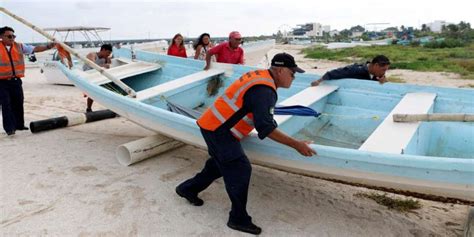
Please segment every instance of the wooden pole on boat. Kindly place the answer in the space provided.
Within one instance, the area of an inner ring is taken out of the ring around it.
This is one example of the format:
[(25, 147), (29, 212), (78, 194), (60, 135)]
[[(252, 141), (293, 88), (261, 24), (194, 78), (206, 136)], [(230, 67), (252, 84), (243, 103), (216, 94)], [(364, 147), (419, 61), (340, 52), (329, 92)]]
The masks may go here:
[(453, 114), (439, 113), (437, 114), (393, 114), (393, 121), (396, 122), (405, 122), (434, 121), (443, 121), (464, 122), (474, 122), (474, 114)]
[(80, 55), (67, 45), (64, 43), (59, 41), (55, 38), (46, 32), (30, 23), (22, 18), (10, 12), (3, 7), (0, 7), (0, 11), (8, 15), (24, 24), (39, 33), (55, 43), (59, 44), (63, 48), (67, 51), (83, 61), (88, 65), (98, 71), (103, 75), (112, 81), (127, 93), (131, 97), (136, 98), (136, 92), (131, 88), (121, 81), (115, 78), (109, 73), (89, 59)]

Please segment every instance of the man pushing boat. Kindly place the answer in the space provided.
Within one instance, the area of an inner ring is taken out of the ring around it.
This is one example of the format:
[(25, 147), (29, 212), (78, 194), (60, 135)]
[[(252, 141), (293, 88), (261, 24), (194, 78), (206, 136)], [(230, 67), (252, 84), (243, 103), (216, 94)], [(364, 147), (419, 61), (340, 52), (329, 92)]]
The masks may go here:
[(387, 82), (385, 75), (386, 71), (389, 69), (390, 63), (389, 59), (383, 55), (379, 55), (374, 57), (371, 62), (367, 62), (364, 64), (355, 64), (335, 69), (327, 72), (319, 79), (312, 82), (311, 85), (315, 86), (319, 85), (322, 81), (327, 80), (332, 80), (348, 78), (347, 79), (353, 78), (355, 79), (370, 80), (377, 81), (382, 84)]
[(245, 137), (255, 128), (260, 139), (268, 138), (293, 148), (304, 156), (313, 156), (317, 152), (308, 146), (312, 142), (297, 140), (279, 130), (273, 116), (274, 107), (277, 101), (277, 88), (289, 88), (294, 80), (296, 72), (303, 73), (302, 69), (297, 66), (292, 55), (281, 53), (274, 56), (269, 70), (258, 70), (247, 72), (227, 88), (223, 95), (217, 98), (213, 105), (211, 105), (197, 121), (207, 146), (210, 157), (207, 161), (202, 171), (192, 178), (187, 180), (176, 187), (177, 194), (196, 206), (201, 206), (205, 202), (197, 196), (217, 179), (223, 177), (226, 190), (231, 201), (232, 205), (227, 224), (232, 229), (253, 234), (260, 234), (262, 229), (254, 224), (246, 209), (248, 191), (251, 173), (251, 165), (241, 146), (240, 140)]

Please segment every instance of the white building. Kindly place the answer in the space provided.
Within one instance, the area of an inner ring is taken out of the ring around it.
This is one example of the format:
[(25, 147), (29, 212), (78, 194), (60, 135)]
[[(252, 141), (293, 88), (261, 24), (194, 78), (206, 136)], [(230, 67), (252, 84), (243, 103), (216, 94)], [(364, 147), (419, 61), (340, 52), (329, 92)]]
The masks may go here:
[(330, 32), (330, 26), (328, 25), (324, 25), (324, 26), (319, 23), (308, 23), (304, 24), (296, 25), (298, 26), (297, 28), (293, 28), (292, 36), (303, 37), (301, 36), (308, 37), (322, 37), (324, 32)]
[(429, 29), (433, 32), (440, 33), (442, 31), (442, 27), (450, 24), (443, 20), (436, 20), (436, 21), (429, 23), (426, 24)]
[(330, 26), (328, 25), (324, 25), (324, 26), (319, 23), (310, 23), (308, 24), (312, 24), (312, 30), (308, 31), (307, 31), (305, 35), (311, 37), (322, 37), (324, 32), (330, 32)]

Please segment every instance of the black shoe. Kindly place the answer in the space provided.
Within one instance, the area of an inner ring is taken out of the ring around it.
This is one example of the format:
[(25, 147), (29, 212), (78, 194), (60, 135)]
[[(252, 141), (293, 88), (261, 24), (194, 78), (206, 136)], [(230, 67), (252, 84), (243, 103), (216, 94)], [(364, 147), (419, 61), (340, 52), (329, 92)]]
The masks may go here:
[(202, 206), (204, 202), (204, 201), (196, 196), (193, 196), (186, 194), (181, 190), (180, 189), (178, 185), (175, 190), (176, 192), (179, 196), (184, 198), (188, 200), (192, 205), (197, 206)]
[(6, 132), (8, 136), (13, 135), (15, 134), (15, 130), (8, 132)]
[(230, 221), (228, 221), (227, 224), (228, 227), (235, 230), (252, 234), (257, 235), (259, 235), (262, 231), (262, 229), (254, 224), (252, 223), (246, 225), (242, 225), (233, 223)]
[(86, 111), (87, 112), (85, 113), (92, 112), (92, 109), (91, 108), (87, 108)]
[(29, 130), (29, 128), (25, 126), (24, 126), (20, 128), (16, 128), (16, 130)]

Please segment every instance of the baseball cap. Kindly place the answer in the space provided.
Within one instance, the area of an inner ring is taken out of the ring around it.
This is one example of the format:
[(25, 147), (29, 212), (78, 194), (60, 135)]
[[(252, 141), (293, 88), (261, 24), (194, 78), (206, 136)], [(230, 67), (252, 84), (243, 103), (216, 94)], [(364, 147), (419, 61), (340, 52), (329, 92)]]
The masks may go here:
[(229, 38), (238, 38), (236, 39), (242, 38), (240, 33), (237, 31), (233, 31), (229, 34)]
[(285, 53), (279, 53), (275, 55), (271, 61), (271, 65), (273, 66), (280, 67), (285, 67), (289, 68), (295, 72), (302, 73), (306, 72), (305, 71), (297, 66), (295, 62), (294, 57), (289, 54)]

